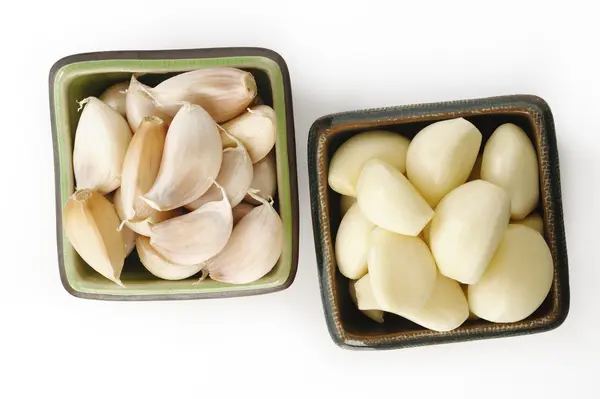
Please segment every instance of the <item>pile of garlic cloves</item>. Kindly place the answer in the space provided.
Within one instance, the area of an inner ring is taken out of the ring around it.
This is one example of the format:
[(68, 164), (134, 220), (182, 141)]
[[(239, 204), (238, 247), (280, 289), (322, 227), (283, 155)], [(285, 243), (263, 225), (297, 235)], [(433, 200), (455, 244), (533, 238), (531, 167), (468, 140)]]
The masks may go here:
[(339, 194), (342, 218), (335, 239), (334, 249), (338, 269), (350, 282), (350, 295), (356, 307), (372, 320), (384, 324), (386, 312), (397, 315), (433, 331), (450, 331), (459, 327), (468, 319), (481, 319), (496, 323), (518, 322), (531, 315), (542, 303), (550, 291), (554, 270), (550, 249), (544, 238), (543, 220), (536, 211), (539, 206), (539, 170), (536, 151), (526, 133), (518, 125), (507, 123), (498, 126), (484, 145), (482, 134), (477, 127), (463, 117), (430, 123), (410, 139), (398, 133), (385, 130), (370, 130), (356, 134), (341, 145), (331, 157), (328, 174), (328, 185)]
[(136, 76), (107, 88), (99, 97), (88, 97), (80, 101), (80, 117), (74, 139), (73, 166), (76, 189), (63, 207), (63, 225), (66, 237), (85, 262), (104, 277), (124, 287), (121, 276), (125, 266), (125, 258), (136, 250), (142, 264), (152, 275), (165, 280), (181, 280), (195, 276), (233, 284), (244, 284), (256, 281), (271, 271), (277, 263), (283, 250), (283, 223), (273, 204), (277, 188), (275, 145), (277, 134), (276, 114), (271, 107), (259, 103), (256, 83), (252, 74), (236, 68), (218, 67), (183, 72), (153, 87), (141, 83)]

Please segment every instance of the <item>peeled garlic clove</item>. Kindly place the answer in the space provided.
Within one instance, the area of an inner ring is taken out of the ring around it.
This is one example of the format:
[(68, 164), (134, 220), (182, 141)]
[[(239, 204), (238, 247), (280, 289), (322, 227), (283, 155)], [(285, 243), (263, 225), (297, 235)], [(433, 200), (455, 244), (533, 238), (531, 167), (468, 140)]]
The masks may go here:
[(467, 181), (471, 181), (481, 179), (481, 171), (482, 155), (478, 155), (472, 169)]
[(453, 189), (466, 182), (472, 170), (478, 154), (482, 139), (482, 134), (472, 123), (463, 118), (457, 118), (433, 123), (419, 131), (410, 143), (406, 157), (406, 170), (408, 179), (428, 202), (430, 206), (434, 207), (438, 204), (442, 197)]
[(406, 155), (409, 145), (409, 140), (397, 133), (383, 130), (374, 130), (360, 133), (353, 136), (342, 144), (335, 152), (329, 164), (328, 183), (333, 190), (341, 194), (356, 197), (357, 193), (357, 185), (360, 173), (367, 162), (372, 159), (379, 159), (389, 164), (401, 173), (406, 172)]
[(166, 113), (162, 108), (158, 106), (150, 95), (151, 88), (138, 81), (134, 75), (132, 75), (126, 94), (126, 115), (127, 121), (132, 131), (135, 132), (142, 121), (146, 117), (155, 116), (161, 119), (167, 125), (171, 122), (172, 116)]
[(257, 94), (257, 88), (254, 76), (250, 73), (236, 68), (226, 67), (215, 67), (195, 70), (179, 74), (164, 81), (148, 92), (170, 115), (175, 115), (183, 102), (189, 102), (200, 106), (205, 109), (212, 117), (218, 123), (230, 120), (243, 112), (249, 105)]
[[(264, 158), (273, 149), (276, 139), (277, 127), (275, 111), (271, 107), (264, 105), (259, 105), (251, 108), (245, 113), (222, 125), (223, 129), (230, 135), (240, 140), (249, 153), (253, 164)], [(221, 137), (223, 142), (224, 147), (235, 146), (234, 140), (223, 132)]]
[(282, 220), (270, 203), (263, 200), (261, 205), (256, 207), (243, 218), (236, 225), (226, 246), (219, 254), (207, 262), (211, 279), (222, 282), (236, 284), (246, 284), (260, 279), (274, 268), (283, 251), (284, 235)]
[(89, 189), (97, 191), (101, 194), (106, 194), (118, 188), (121, 182), (121, 174), (124, 157), (132, 137), (131, 132), (125, 120), (118, 112), (95, 97), (88, 97), (79, 103), (84, 107), (75, 134), (73, 160), (73, 166), (77, 189)]
[(363, 214), (373, 223), (388, 230), (401, 234), (413, 236), (418, 235), (431, 219), (434, 212), (417, 190), (413, 187), (406, 177), (390, 164), (374, 158), (366, 163), (360, 175), (357, 187), (357, 201)]
[(352, 205), (356, 203), (356, 199), (357, 198), (343, 195), (340, 198), (340, 211), (342, 218), (350, 208)]
[(158, 253), (171, 262), (184, 265), (192, 265), (201, 263), (218, 254), (227, 244), (232, 232), (233, 220), (231, 207), (223, 188), (219, 187), (222, 194), (222, 200), (210, 202), (190, 213), (170, 219), (161, 223), (151, 226), (150, 244)]
[(456, 329), (466, 321), (469, 316), (469, 306), (464, 294), (459, 284), (455, 281), (437, 273), (434, 289), (431, 295), (423, 307), (415, 310), (405, 310), (397, 314), (405, 318), (430, 330), (441, 332), (450, 331)]
[(383, 310), (395, 313), (399, 313), (409, 310), (421, 308), (426, 302), (434, 289), (437, 269), (432, 255), (428, 247), (419, 237), (407, 236), (394, 233), (381, 228), (377, 228), (371, 233), (368, 260), (368, 270), (375, 300)]
[[(274, 198), (277, 188), (277, 173), (275, 157), (274, 153), (271, 153), (253, 165), (253, 179), (250, 185), (250, 190), (256, 190), (255, 194), (264, 199)], [(257, 205), (261, 203), (256, 198), (248, 194), (245, 198), (245, 201)]]
[(440, 271), (443, 275), (465, 284), (472, 284), (477, 282), (483, 273), (500, 243), (509, 223), (510, 213), (510, 199), (505, 190), (491, 183), (481, 180), (476, 180), (464, 184), (453, 190), (445, 196), (436, 208), (435, 215), (432, 220), (429, 233), (430, 247)]
[(367, 274), (358, 281), (351, 281), (349, 284), (349, 289), (351, 298), (355, 306), (364, 314), (371, 319), (379, 323), (384, 323), (384, 312), (378, 309), (376, 302), (373, 297), (369, 274)]
[(114, 109), (120, 114), (124, 117), (126, 117), (126, 96), (127, 90), (129, 86), (129, 82), (120, 82), (111, 86), (103, 92), (99, 98), (103, 102)]
[(549, 293), (553, 278), (553, 261), (549, 247), (541, 235), (532, 229), (522, 225), (511, 224), (508, 228), (500, 245), (484, 274), (476, 284), (470, 285), (468, 291), (469, 305), (474, 314), (486, 320), (498, 323), (507, 323), (520, 321), (531, 315), (543, 302)]
[(369, 238), (371, 233), (376, 226), (367, 219), (362, 213), (358, 204), (354, 204), (343, 218), (339, 226), (335, 241), (335, 253), (337, 265), (342, 275), (353, 280), (357, 280), (364, 276), (367, 272), (367, 260), (369, 248)]
[(125, 245), (122, 234), (118, 229), (120, 221), (112, 204), (107, 199), (97, 192), (89, 189), (83, 189), (75, 192), (66, 203), (63, 209), (63, 223), (64, 231), (69, 241), (77, 252), (86, 263), (103, 276), (119, 285), (123, 285), (120, 279), (125, 257)]
[(185, 103), (173, 120), (168, 130), (158, 174), (151, 189), (142, 198), (154, 209), (165, 211), (177, 208), (186, 205), (198, 198), (208, 190), (218, 175), (222, 160), (222, 149), (220, 136), (216, 124), (207, 112), (201, 106)]
[(243, 217), (244, 217), (252, 210), (254, 209), (254, 206), (250, 204), (243, 202), (232, 208), (233, 220), (234, 227)]
[(519, 127), (511, 123), (506, 123), (497, 128), (486, 143), (483, 154), (481, 170), (481, 178), (502, 187), (509, 193), (511, 204), (511, 218), (517, 220), (524, 218), (535, 209), (539, 200), (539, 171), (536, 150), (525, 132)]
[(157, 117), (145, 117), (140, 124), (128, 148), (123, 164), (121, 183), (121, 198), (125, 221), (131, 221), (136, 222), (144, 220), (157, 211), (140, 198), (153, 186), (158, 173), (166, 137), (166, 129), (162, 120)]
[(521, 224), (531, 228), (538, 232), (543, 236), (544, 234), (544, 223), (542, 217), (536, 213), (532, 213), (525, 218), (517, 221), (511, 221), (511, 223), (517, 224)]
[(149, 238), (143, 236), (137, 237), (136, 246), (140, 260), (143, 266), (151, 273), (155, 276), (165, 280), (180, 280), (188, 278), (200, 272), (204, 267), (204, 263), (189, 265), (183, 265), (174, 263), (169, 261), (163, 257), (151, 246)]

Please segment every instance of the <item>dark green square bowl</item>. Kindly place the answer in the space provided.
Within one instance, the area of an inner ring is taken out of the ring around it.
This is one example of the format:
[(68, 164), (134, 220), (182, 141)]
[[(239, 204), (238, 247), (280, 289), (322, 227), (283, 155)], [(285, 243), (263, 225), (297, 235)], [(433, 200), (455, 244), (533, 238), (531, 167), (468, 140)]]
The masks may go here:
[[(175, 50), (98, 52), (72, 55), (57, 61), (51, 69), (49, 77), (49, 93), (54, 153), (57, 241), (60, 276), (63, 285), (68, 292), (77, 297), (106, 300), (153, 300), (192, 299), (257, 295), (283, 290), (292, 284), (297, 271), (299, 229), (296, 158), (291, 86), (287, 65), (280, 55), (268, 49), (256, 48), (209, 48)], [(89, 96), (98, 96), (110, 85), (127, 79), (134, 72), (146, 73), (140, 80), (149, 83), (155, 83), (174, 74), (195, 69), (216, 66), (230, 66), (250, 71), (255, 77), (262, 101), (274, 109), (277, 116), (278, 131), (275, 148), (278, 185), (276, 204), (284, 225), (284, 248), (278, 263), (271, 272), (256, 282), (242, 285), (225, 284), (207, 279), (198, 285), (195, 278), (177, 281), (160, 280), (146, 271), (134, 253), (127, 258), (121, 278), (126, 288), (119, 287), (91, 269), (77, 254), (65, 236), (62, 227), (62, 208), (74, 189), (72, 162), (73, 141), (79, 116), (77, 101)]]
[[(308, 160), (312, 217), (320, 286), (325, 317), (330, 335), (336, 344), (347, 349), (391, 349), (530, 334), (551, 330), (561, 325), (567, 316), (570, 302), (567, 250), (563, 217), (558, 150), (552, 113), (547, 103), (538, 97), (527, 95), (507, 96), (353, 111), (324, 116), (314, 122), (310, 130), (308, 146)], [(514, 323), (492, 323), (482, 320), (469, 320), (451, 332), (438, 332), (426, 329), (398, 316), (386, 314), (385, 323), (379, 324), (369, 319), (356, 309), (349, 295), (349, 282), (337, 269), (334, 247), (334, 241), (341, 220), (339, 194), (330, 189), (327, 182), (328, 165), (332, 155), (343, 142), (358, 132), (374, 128), (382, 128), (398, 132), (411, 138), (423, 127), (433, 122), (462, 116), (477, 126), (483, 134), (482, 148), (496, 127), (507, 122), (515, 123), (525, 130), (536, 148), (540, 166), (541, 204), (537, 210), (544, 217), (545, 238), (549, 245), (555, 266), (554, 277), (550, 293), (537, 311), (525, 320)]]

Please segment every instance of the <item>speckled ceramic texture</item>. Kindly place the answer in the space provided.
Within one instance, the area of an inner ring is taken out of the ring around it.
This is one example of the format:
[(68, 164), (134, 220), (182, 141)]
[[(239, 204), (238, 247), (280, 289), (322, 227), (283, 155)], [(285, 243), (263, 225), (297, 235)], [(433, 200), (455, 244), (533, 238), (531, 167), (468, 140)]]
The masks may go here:
[[(58, 260), (61, 281), (67, 291), (76, 297), (106, 300), (154, 300), (193, 299), (255, 295), (280, 291), (290, 286), (295, 278), (298, 260), (298, 234), (299, 230), (297, 180), (294, 127), (290, 76), (285, 62), (280, 55), (268, 49), (256, 48), (214, 48), (208, 49), (100, 52), (74, 55), (59, 60), (50, 70), (49, 87), (55, 169), (56, 215)], [(274, 206), (280, 214), (284, 227), (284, 247), (281, 257), (272, 271), (257, 281), (247, 284), (237, 285), (222, 283), (208, 279), (198, 283), (197, 276), (178, 281), (161, 280), (151, 275), (141, 264), (135, 252), (127, 258), (121, 278), (126, 287), (120, 287), (98, 274), (81, 259), (67, 240), (62, 228), (62, 208), (74, 189), (72, 162), (73, 139), (80, 114), (77, 102), (88, 96), (98, 96), (109, 86), (119, 81), (128, 80), (132, 73), (142, 73), (138, 80), (150, 84), (155, 84), (169, 76), (189, 70), (216, 66), (231, 66), (250, 71), (254, 75), (262, 101), (273, 108), (277, 116), (277, 135), (275, 149), (278, 185)]]
[[(336, 344), (346, 349), (391, 349), (538, 333), (554, 329), (561, 325), (567, 316), (570, 302), (567, 249), (563, 219), (558, 149), (552, 113), (547, 103), (539, 97), (527, 95), (507, 96), (353, 111), (324, 116), (313, 123), (310, 130), (308, 146), (308, 160), (312, 217), (320, 285), (325, 317), (331, 337)], [(545, 238), (549, 245), (554, 262), (554, 277), (550, 293), (542, 305), (528, 318), (520, 322), (495, 324), (482, 320), (468, 320), (459, 328), (449, 332), (431, 331), (398, 316), (386, 313), (384, 324), (379, 324), (369, 319), (356, 309), (348, 293), (348, 280), (337, 271), (334, 248), (334, 241), (340, 221), (339, 195), (328, 187), (327, 178), (329, 160), (339, 145), (356, 133), (373, 128), (382, 128), (392, 130), (411, 138), (423, 127), (432, 122), (464, 116), (481, 130), (484, 137), (481, 150), (494, 129), (503, 123), (510, 122), (517, 124), (525, 130), (536, 148), (540, 166), (540, 207), (536, 210), (542, 214), (545, 224)]]

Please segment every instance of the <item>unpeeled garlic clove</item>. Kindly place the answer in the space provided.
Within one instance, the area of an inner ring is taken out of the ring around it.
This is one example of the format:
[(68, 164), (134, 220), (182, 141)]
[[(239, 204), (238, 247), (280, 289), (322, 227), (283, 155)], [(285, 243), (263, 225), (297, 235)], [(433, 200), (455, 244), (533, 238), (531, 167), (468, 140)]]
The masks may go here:
[(121, 227), (121, 231), (124, 243), (125, 249), (125, 255), (126, 257), (130, 255), (133, 251), (135, 248), (135, 243), (138, 236), (138, 234), (126, 226)]
[(350, 208), (352, 205), (356, 203), (356, 198), (351, 196), (341, 195), (340, 198), (340, 213), (342, 217), (343, 217)]
[(329, 165), (328, 182), (333, 190), (341, 194), (356, 197), (357, 193), (356, 189), (360, 173), (367, 162), (372, 159), (382, 159), (403, 174), (406, 170), (406, 155), (410, 141), (399, 134), (384, 130), (373, 130), (356, 134), (343, 143), (334, 154)]
[(367, 260), (369, 249), (369, 238), (373, 230), (376, 226), (363, 215), (358, 204), (354, 204), (342, 219), (337, 232), (335, 240), (335, 256), (338, 268), (343, 276), (353, 280), (357, 280), (364, 276), (367, 272)]
[[(250, 185), (250, 189), (255, 192), (256, 195), (265, 199), (273, 198), (277, 190), (277, 173), (275, 157), (274, 153), (272, 152), (258, 162), (253, 165), (253, 179)], [(244, 200), (255, 205), (261, 204), (253, 195), (247, 194)]]
[(532, 213), (525, 218), (520, 220), (510, 222), (516, 224), (521, 224), (529, 227), (540, 233), (543, 237), (544, 233), (544, 224), (543, 219), (540, 215), (536, 213)]
[(186, 205), (198, 198), (208, 190), (217, 177), (222, 161), (222, 144), (216, 124), (209, 114), (200, 106), (186, 103), (181, 108), (173, 120), (168, 130), (158, 174), (151, 189), (142, 197), (150, 206), (157, 210), (166, 211)]
[(111, 86), (103, 92), (99, 98), (103, 102), (114, 109), (120, 114), (124, 117), (126, 117), (126, 96), (127, 90), (129, 86), (129, 82), (120, 82)]
[(254, 206), (250, 204), (243, 202), (232, 208), (233, 220), (234, 227), (244, 216), (245, 216), (251, 211), (254, 209)]
[(132, 137), (131, 132), (125, 120), (118, 112), (95, 97), (88, 97), (79, 103), (84, 107), (75, 133), (73, 159), (73, 166), (77, 189), (89, 189), (97, 191), (101, 194), (106, 194), (118, 188), (121, 182), (121, 174), (124, 157)]
[(256, 207), (243, 218), (236, 225), (226, 246), (219, 254), (207, 262), (210, 278), (217, 281), (235, 284), (243, 284), (255, 281), (263, 277), (275, 267), (283, 251), (284, 235), (282, 220), (271, 204), (259, 197), (263, 204)]
[(472, 170), (478, 154), (482, 139), (482, 134), (472, 123), (463, 118), (457, 118), (433, 123), (420, 130), (410, 143), (406, 157), (406, 170), (408, 179), (427, 201), (434, 208), (444, 196), (453, 189), (466, 182)]
[(125, 100), (126, 104), (126, 115), (127, 121), (132, 131), (135, 132), (142, 121), (145, 117), (154, 116), (158, 117), (164, 121), (165, 125), (169, 125), (172, 119), (172, 116), (168, 114), (161, 108), (157, 105), (150, 95), (149, 92), (151, 88), (138, 81), (134, 75), (132, 75), (127, 91)]
[(275, 111), (271, 107), (264, 105), (259, 105), (251, 108), (245, 113), (222, 125), (227, 134), (222, 133), (223, 147), (235, 146), (235, 142), (229, 135), (239, 139), (247, 150), (252, 160), (253, 164), (263, 159), (273, 149), (276, 140), (277, 124)]
[(151, 245), (149, 237), (139, 236), (136, 242), (136, 246), (139, 257), (142, 264), (149, 272), (155, 276), (165, 280), (180, 280), (188, 278), (200, 272), (204, 267), (203, 263), (188, 265), (175, 264), (175, 263), (169, 261), (159, 254)]
[(351, 298), (355, 306), (365, 315), (378, 323), (384, 323), (384, 312), (377, 307), (379, 307), (374, 299), (369, 275), (367, 274), (358, 281), (351, 281), (349, 284), (349, 289)]
[(201, 263), (218, 254), (225, 247), (232, 233), (233, 220), (231, 207), (223, 188), (219, 187), (222, 199), (218, 201), (209, 202), (192, 212), (151, 226), (150, 244), (158, 253), (171, 262), (184, 265), (192, 265)]
[(138, 222), (146, 219), (157, 211), (140, 198), (150, 190), (157, 176), (161, 161), (166, 135), (166, 129), (162, 120), (157, 117), (145, 117), (140, 124), (128, 148), (123, 164), (121, 183), (121, 199), (125, 221)]
[(406, 177), (390, 164), (377, 159), (373, 159), (365, 163), (359, 178), (357, 188), (357, 201), (363, 214), (373, 223), (388, 230), (401, 234), (413, 236), (418, 235), (431, 219), (434, 213), (432, 209), (421, 195), (411, 184)]
[(257, 94), (257, 86), (253, 75), (249, 72), (230, 67), (217, 67), (200, 69), (182, 73), (166, 80), (155, 87), (148, 90), (153, 99), (170, 115), (176, 115), (182, 102), (189, 102), (203, 107), (217, 123), (227, 121), (237, 116), (247, 108)]
[(86, 188), (75, 192), (67, 201), (63, 209), (63, 223), (64, 231), (69, 241), (77, 252), (87, 264), (103, 276), (119, 285), (123, 286), (120, 278), (126, 254), (122, 232), (118, 231), (120, 221), (112, 204), (98, 192)]

